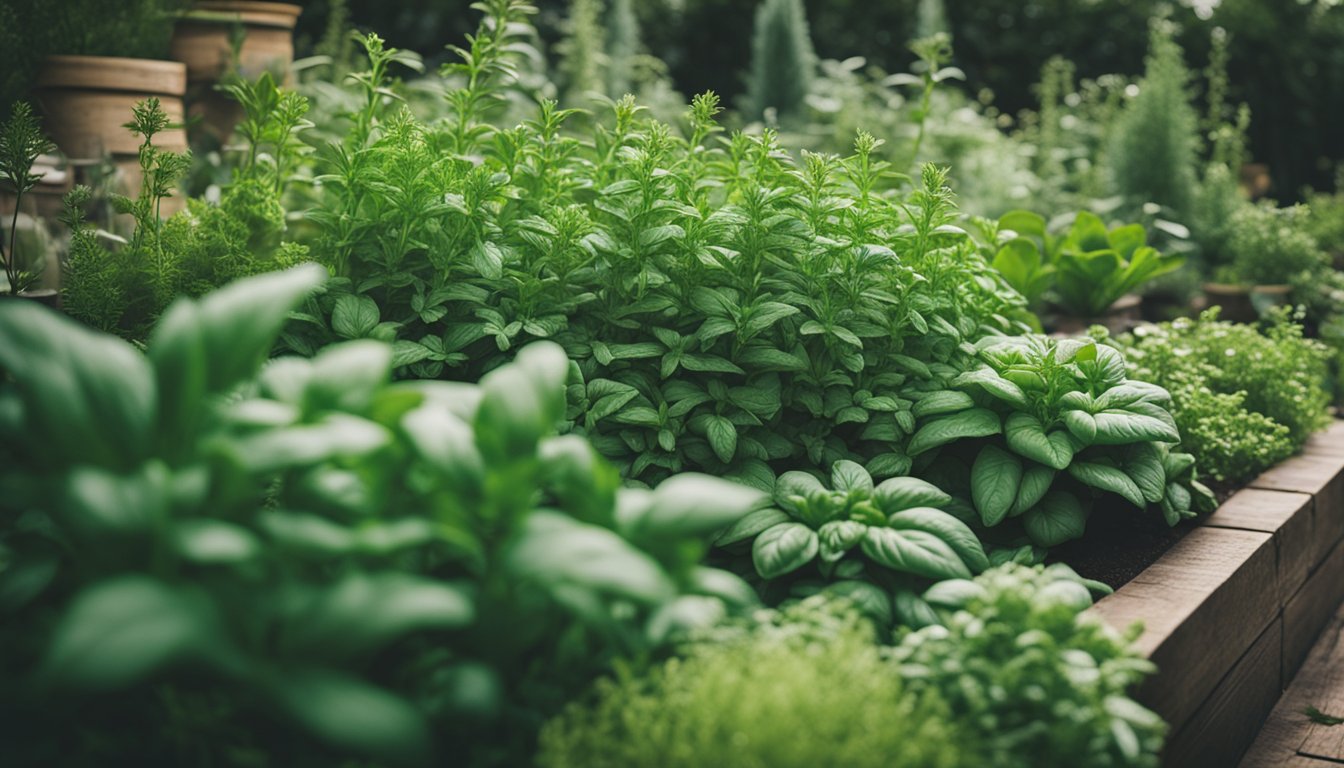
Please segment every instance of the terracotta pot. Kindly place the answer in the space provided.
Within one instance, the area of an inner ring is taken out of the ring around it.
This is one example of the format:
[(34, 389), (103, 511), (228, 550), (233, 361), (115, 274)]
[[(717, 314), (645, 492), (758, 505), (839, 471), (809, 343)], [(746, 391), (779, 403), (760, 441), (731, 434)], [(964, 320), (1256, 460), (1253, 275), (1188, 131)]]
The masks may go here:
[(1061, 314), (1054, 317), (1051, 324), (1054, 335), (1072, 336), (1084, 333), (1093, 325), (1102, 325), (1114, 336), (1131, 330), (1142, 322), (1142, 314), (1143, 296), (1136, 294), (1127, 294), (1119, 299), (1100, 317), (1084, 317)]
[(1271, 285), (1257, 285), (1252, 288), (1250, 298), (1253, 306), (1257, 312), (1257, 316), (1262, 315), (1271, 308), (1281, 306), (1288, 303), (1292, 290), (1292, 286), (1285, 284), (1275, 284)]
[(200, 0), (176, 23), (171, 48), (171, 57), (186, 64), (190, 91), (191, 116), (198, 118), (201, 129), (221, 142), (227, 139), (243, 116), (242, 108), (228, 96), (217, 91), (214, 87), (230, 69), (232, 55), (230, 39), (234, 26), (241, 25), (244, 36), (237, 63), (239, 74), (251, 80), (270, 70), (288, 84), (294, 54), (293, 30), (302, 11), (300, 6), (282, 3), (238, 0)]
[[(92, 56), (50, 56), (37, 77), (35, 99), (44, 115), (47, 133), (66, 156), (77, 162), (88, 162), (109, 154), (123, 177), (123, 192), (133, 196), (139, 192), (141, 178), (137, 152), (142, 139), (123, 126), (131, 121), (134, 105), (153, 96), (158, 99), (171, 124), (179, 125), (155, 136), (155, 145), (167, 151), (182, 152), (187, 150), (186, 132), (181, 126), (184, 119), (183, 95), (186, 88), (186, 67), (179, 62)], [(173, 197), (164, 202), (164, 215), (182, 207), (181, 197)]]
[(1256, 321), (1259, 316), (1251, 297), (1251, 287), (1244, 285), (1216, 283), (1204, 283), (1203, 288), (1206, 298), (1206, 307), (1221, 307), (1220, 319), (1229, 321), (1246, 323)]

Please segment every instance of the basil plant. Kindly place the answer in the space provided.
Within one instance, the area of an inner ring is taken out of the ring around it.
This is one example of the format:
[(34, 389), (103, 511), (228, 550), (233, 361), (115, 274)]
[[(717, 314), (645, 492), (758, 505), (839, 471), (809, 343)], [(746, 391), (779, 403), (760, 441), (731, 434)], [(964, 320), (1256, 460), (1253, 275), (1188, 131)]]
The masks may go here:
[(618, 658), (643, 658), (668, 638), (756, 600), (750, 587), (732, 574), (702, 566), (709, 538), (759, 502), (760, 493), (716, 478), (679, 474), (654, 489), (622, 489), (619, 476), (583, 439), (553, 434), (564, 413), (569, 362), (557, 345), (534, 344), (475, 384), (391, 380), (393, 347), (370, 339), (335, 345), (308, 359), (281, 358), (264, 365), (289, 311), (323, 282), (325, 270), (306, 266), (238, 282), (200, 300), (178, 300), (158, 323), (145, 352), (24, 301), (0, 304), (0, 674), (0, 718), (7, 751), (20, 764), (200, 764), (199, 745), (225, 742), (241, 762), (330, 765), (371, 758), (388, 765), (425, 764), (447, 749), (465, 765), (518, 765), (542, 722)]

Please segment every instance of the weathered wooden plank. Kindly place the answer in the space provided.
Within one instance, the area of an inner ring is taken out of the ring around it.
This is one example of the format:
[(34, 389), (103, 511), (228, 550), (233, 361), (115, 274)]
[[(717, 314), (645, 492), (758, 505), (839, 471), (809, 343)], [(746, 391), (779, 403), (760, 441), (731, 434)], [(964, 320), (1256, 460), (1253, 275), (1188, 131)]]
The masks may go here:
[(1263, 473), (1249, 484), (1252, 488), (1310, 493), (1315, 497), (1315, 530), (1311, 553), (1313, 567), (1322, 560), (1338, 541), (1344, 538), (1344, 424), (1335, 421), (1327, 430), (1312, 437), (1298, 456), (1289, 459)]
[(1283, 666), (1285, 679), (1290, 679), (1306, 658), (1308, 653), (1344, 597), (1344, 542), (1340, 542), (1284, 607), (1284, 647)]
[[(1304, 698), (1304, 707), (1310, 705), (1329, 715), (1344, 717), (1344, 623), (1338, 620), (1333, 622), (1322, 635), (1301, 672), (1302, 677), (1312, 679), (1312, 689)], [(1312, 721), (1308, 717), (1302, 742), (1297, 749), (1300, 754), (1344, 762), (1344, 725), (1328, 725)]]
[(1174, 730), (1182, 728), (1224, 677), (1278, 615), (1280, 606), (1273, 540), (1269, 533), (1226, 528), (1200, 527), (1191, 532), (1138, 577), (1092, 608), (1117, 629), (1140, 621), (1145, 627), (1137, 642), (1139, 650), (1158, 665), (1160, 672), (1146, 681), (1137, 692), (1138, 699), (1164, 717)]
[(1273, 709), (1281, 691), (1280, 663), (1282, 626), (1276, 621), (1266, 629), (1193, 715), (1187, 725), (1174, 733), (1164, 749), (1163, 763), (1172, 768), (1225, 768), (1236, 764), (1255, 738), (1256, 730)]
[(1336, 714), (1329, 707), (1344, 704), (1344, 617), (1343, 605), (1334, 614), (1320, 640), (1311, 650), (1308, 659), (1278, 702), (1240, 765), (1241, 768), (1324, 768), (1328, 764), (1300, 753), (1324, 753), (1339, 745), (1330, 743), (1330, 738), (1344, 738), (1344, 734), (1335, 737), (1330, 728), (1313, 724), (1302, 712), (1309, 705)]
[(1247, 488), (1238, 492), (1221, 505), (1203, 524), (1207, 526), (1266, 532), (1274, 537), (1277, 564), (1280, 604), (1285, 604), (1303, 585), (1313, 565), (1311, 553), (1314, 547), (1314, 512), (1313, 497), (1305, 493)]

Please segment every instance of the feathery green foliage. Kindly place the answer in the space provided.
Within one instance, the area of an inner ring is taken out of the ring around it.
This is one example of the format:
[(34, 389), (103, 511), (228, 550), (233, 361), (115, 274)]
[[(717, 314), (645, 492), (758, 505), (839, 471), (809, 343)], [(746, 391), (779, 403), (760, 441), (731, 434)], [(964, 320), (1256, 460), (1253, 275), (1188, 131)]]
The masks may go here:
[(646, 678), (627, 674), (598, 684), (591, 704), (579, 703), (544, 728), (538, 764), (544, 768), (693, 768), (712, 765), (727, 768), (802, 768), (821, 765), (841, 765), (859, 768), (955, 768), (972, 764), (976, 738), (947, 718), (946, 708), (935, 693), (912, 697), (873, 639), (873, 630), (839, 604), (815, 598), (778, 612), (761, 610), (748, 625), (718, 630), (690, 647), (685, 657), (669, 661)]
[(603, 0), (570, 0), (568, 12), (566, 35), (558, 47), (561, 58), (558, 66), (564, 103), (574, 105), (586, 104), (588, 93), (607, 93), (607, 75), (612, 72), (611, 62), (607, 56), (606, 35), (603, 19)]
[(1121, 111), (1112, 128), (1111, 147), (1108, 160), (1116, 191), (1135, 207), (1152, 201), (1181, 215), (1187, 214), (1195, 194), (1197, 157), (1200, 146), (1198, 130), (1199, 118), (1190, 101), (1190, 74), (1183, 59), (1183, 51), (1174, 38), (1171, 22), (1159, 17), (1153, 20), (1144, 76), (1138, 83), (1138, 94)]
[(800, 114), (815, 75), (816, 61), (802, 0), (762, 0), (756, 12), (752, 40), (752, 55), (743, 110), (750, 119), (760, 119), (769, 109), (782, 118)]
[(8, 292), (18, 294), (32, 285), (37, 280), (35, 259), (29, 256), (26, 269), (19, 260), (17, 250), (18, 218), (23, 198), (41, 179), (42, 175), (33, 173), (33, 164), (39, 155), (53, 151), (54, 146), (43, 133), (38, 120), (27, 102), (17, 102), (9, 117), (0, 128), (0, 189), (13, 195), (14, 212), (8, 227), (8, 243), (6, 247), (3, 222), (0, 222), (0, 259), (3, 263)]
[(1216, 311), (1207, 312), (1196, 321), (1185, 319), (1139, 329), (1116, 340), (1126, 357), (1131, 374), (1167, 387), (1172, 395), (1171, 411), (1187, 448), (1198, 457), (1201, 466), (1218, 479), (1234, 482), (1248, 479), (1298, 450), (1312, 433), (1330, 423), (1326, 408), (1331, 398), (1325, 384), (1333, 353), (1319, 342), (1303, 338), (1302, 327), (1291, 321), (1284, 310), (1272, 315), (1264, 330), (1217, 320)]

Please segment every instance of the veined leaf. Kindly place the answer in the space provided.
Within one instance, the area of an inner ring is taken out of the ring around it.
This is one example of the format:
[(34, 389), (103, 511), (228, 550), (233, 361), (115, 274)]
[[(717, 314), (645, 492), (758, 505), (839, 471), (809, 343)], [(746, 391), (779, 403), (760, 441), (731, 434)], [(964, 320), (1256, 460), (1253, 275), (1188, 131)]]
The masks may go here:
[(1001, 433), (1001, 424), (998, 415), (984, 408), (975, 408), (939, 417), (928, 422), (914, 434), (907, 448), (907, 452), (912, 457), (929, 450), (963, 438), (981, 437)]
[(1023, 469), (1021, 459), (993, 445), (988, 445), (981, 450), (972, 468), (971, 480), (972, 498), (983, 523), (988, 527), (994, 527), (1008, 515), (1016, 499), (1022, 478)]

